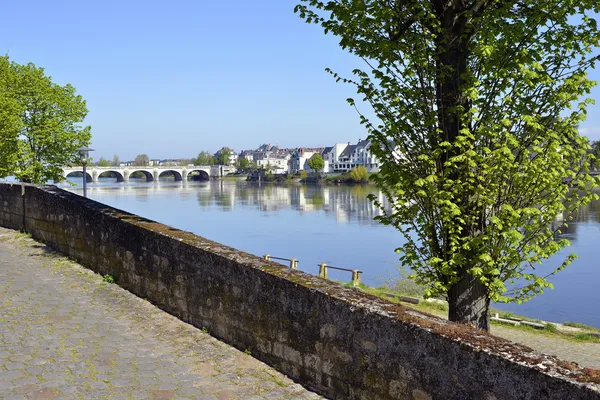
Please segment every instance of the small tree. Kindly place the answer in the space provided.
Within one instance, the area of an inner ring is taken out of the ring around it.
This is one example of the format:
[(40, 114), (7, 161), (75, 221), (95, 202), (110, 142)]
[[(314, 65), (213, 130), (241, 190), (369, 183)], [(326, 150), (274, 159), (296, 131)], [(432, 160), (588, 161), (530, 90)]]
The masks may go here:
[(308, 161), (308, 164), (311, 169), (317, 172), (321, 171), (324, 168), (325, 164), (321, 154), (316, 153), (318, 154), (314, 154)]
[(202, 151), (202, 153), (201, 151), (196, 159), (195, 158), (194, 164), (203, 166), (206, 165), (213, 165), (214, 163), (214, 157), (207, 151)]
[(139, 154), (141, 155), (137, 155), (134, 161), (133, 165), (136, 166), (148, 166), (149, 164), (150, 159), (149, 158), (146, 154)]
[(217, 158), (219, 164), (222, 165), (229, 165), (231, 159), (232, 153), (231, 149), (224, 147), (216, 153), (215, 157)]
[(120, 166), (120, 161), (119, 156), (115, 154), (113, 157), (111, 164), (113, 166)]
[(85, 101), (75, 92), (75, 88), (69, 84), (62, 86), (53, 83), (50, 77), (45, 75), (44, 70), (31, 63), (24, 65), (10, 62), (8, 57), (0, 57), (0, 174), (5, 176), (12, 173), (22, 181), (34, 183), (44, 183), (48, 180), (60, 178), (62, 173), (61, 166), (74, 164), (78, 161), (77, 148), (88, 144), (91, 138), (90, 127), (80, 126), (88, 112)]
[(101, 156), (96, 165), (99, 167), (107, 167), (111, 166), (111, 163), (107, 160), (102, 157)]
[(250, 166), (250, 162), (247, 158), (239, 157), (237, 163), (237, 168), (243, 171), (243, 170), (247, 170)]
[[(570, 212), (597, 197), (588, 190), (596, 183), (589, 174), (588, 142), (578, 134), (577, 125), (585, 119), (588, 99), (581, 101), (594, 85), (585, 72), (596, 64), (600, 33), (591, 13), (600, 11), (598, 0), (365, 0), (305, 1), (295, 9), (308, 22), (314, 22), (340, 38), (340, 45), (366, 62), (367, 70), (354, 69), (355, 79), (333, 76), (355, 85), (360, 96), (371, 105), (380, 122), (360, 116), (368, 130), (372, 153), (382, 162), (376, 181), (393, 207), (390, 213), (383, 206), (379, 222), (396, 227), (405, 236), (405, 243), (398, 248), (403, 263), (413, 269), (413, 277), (427, 288), (427, 296), (442, 295), (449, 300), (449, 319), (488, 330), (490, 301), (509, 302), (526, 300), (552, 287), (547, 277), (561, 270), (575, 258), (573, 254), (552, 270), (535, 269), (536, 264), (553, 255), (570, 243), (566, 238), (555, 241), (552, 223), (559, 212)], [(508, 291), (507, 282), (525, 281), (524, 286)], [(352, 98), (349, 104), (358, 106)]]

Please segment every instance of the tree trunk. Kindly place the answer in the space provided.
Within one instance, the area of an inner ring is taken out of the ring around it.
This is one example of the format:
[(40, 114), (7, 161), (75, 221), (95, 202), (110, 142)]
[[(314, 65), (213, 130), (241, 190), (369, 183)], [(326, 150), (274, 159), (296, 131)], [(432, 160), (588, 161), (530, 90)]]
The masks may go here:
[[(445, 141), (454, 144), (464, 128), (470, 128), (470, 102), (465, 93), (466, 78), (468, 74), (468, 61), (471, 50), (469, 44), (471, 37), (467, 29), (467, 16), (465, 3), (460, 0), (439, 1), (436, 4), (437, 16), (440, 23), (440, 30), (436, 39), (436, 96), (440, 136), (438, 142)], [(471, 254), (464, 254), (467, 266), (459, 267), (460, 280), (450, 288), (448, 293), (449, 311), (449, 320), (472, 325), (480, 329), (489, 330), (489, 305), (488, 290), (479, 279), (473, 277), (467, 272)], [(459, 182), (465, 177), (466, 166), (458, 164), (446, 165), (447, 161), (461, 153), (462, 149), (453, 147), (443, 152), (438, 164), (438, 173), (446, 179)], [(457, 206), (467, 214), (466, 210), (471, 210), (474, 205), (470, 203), (473, 193), (466, 192), (454, 200)], [(463, 227), (461, 234), (465, 236), (472, 236), (479, 227), (474, 227), (466, 223)], [(444, 243), (445, 249), (439, 257), (447, 259), (457, 250), (450, 250), (448, 241)], [(442, 238), (451, 236), (442, 225)], [(453, 230), (460, 223), (453, 223)]]
[(451, 321), (468, 324), (482, 330), (489, 331), (489, 308), (490, 302), (487, 288), (478, 278), (472, 277), (469, 273), (465, 272), (461, 280), (456, 283), (448, 292), (449, 313), (447, 318)]

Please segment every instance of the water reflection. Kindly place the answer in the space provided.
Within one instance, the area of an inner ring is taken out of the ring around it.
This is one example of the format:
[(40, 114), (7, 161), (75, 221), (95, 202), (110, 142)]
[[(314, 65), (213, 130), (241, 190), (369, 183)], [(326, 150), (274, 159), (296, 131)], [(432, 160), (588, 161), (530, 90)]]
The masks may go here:
[[(294, 257), (300, 260), (300, 269), (313, 274), (318, 272), (317, 264), (323, 262), (332, 265), (365, 271), (363, 279), (366, 284), (376, 285), (397, 273), (398, 257), (393, 251), (404, 243), (404, 238), (392, 227), (381, 225), (372, 219), (381, 213), (366, 196), (373, 193), (383, 204), (387, 204), (380, 191), (370, 186), (259, 185), (228, 181), (196, 182), (176, 182), (164, 180), (157, 182), (133, 181), (117, 184), (114, 179), (102, 180), (98, 184), (89, 185), (89, 197), (104, 203), (208, 238), (257, 255), (268, 254), (287, 258)], [(551, 280), (556, 288), (524, 304), (501, 305), (500, 307), (522, 315), (553, 321), (570, 320), (600, 326), (600, 316), (595, 305), (600, 302), (597, 243), (600, 236), (600, 200), (578, 210), (559, 236), (569, 238), (573, 244), (535, 269), (541, 276), (559, 266), (569, 253), (576, 253), (581, 257)], [(331, 272), (330, 278), (349, 282), (350, 276), (343, 273)], [(81, 187), (62, 186), (78, 193)]]

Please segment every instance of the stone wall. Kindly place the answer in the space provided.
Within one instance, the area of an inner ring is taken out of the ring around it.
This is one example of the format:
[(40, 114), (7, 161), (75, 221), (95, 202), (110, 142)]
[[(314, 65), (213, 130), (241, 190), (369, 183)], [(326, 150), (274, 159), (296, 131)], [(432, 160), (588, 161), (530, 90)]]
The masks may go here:
[(531, 349), (391, 303), (298, 271), (289, 270), (282, 266), (186, 232), (169, 227), (50, 186), (0, 184), (0, 225), (29, 232), (37, 239), (57, 249), (100, 274), (111, 274), (121, 286), (195, 326), (207, 328), (211, 334), (241, 349), (249, 349), (253, 356), (270, 364), (307, 386), (329, 397), (339, 399), (502, 399), (513, 398), (536, 399), (600, 399), (600, 373), (551, 357), (534, 354)]

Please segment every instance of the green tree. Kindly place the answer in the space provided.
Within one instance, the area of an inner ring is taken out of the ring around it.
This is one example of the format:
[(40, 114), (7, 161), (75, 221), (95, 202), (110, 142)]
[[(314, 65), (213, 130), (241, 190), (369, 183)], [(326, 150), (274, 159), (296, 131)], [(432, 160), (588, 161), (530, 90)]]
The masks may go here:
[(368, 172), (367, 170), (364, 166), (360, 165), (351, 170), (350, 173), (350, 177), (353, 182), (358, 183), (366, 183), (368, 180)]
[(96, 164), (99, 167), (107, 167), (111, 166), (111, 162), (107, 160), (102, 157), (100, 157), (100, 158)]
[(69, 84), (61, 86), (52, 82), (51, 77), (45, 75), (44, 70), (31, 63), (22, 65), (9, 61), (8, 57), (2, 57), (0, 63), (0, 88), (1, 98), (0, 124), (7, 125), (2, 127), (0, 151), (0, 174), (5, 175), (12, 173), (23, 182), (44, 183), (48, 180), (61, 178), (61, 166), (77, 163), (78, 157), (76, 148), (88, 145), (91, 138), (90, 128), (77, 125), (83, 121), (88, 112), (85, 101), (75, 93), (75, 88)]
[(194, 163), (196, 165), (213, 165), (214, 163), (214, 157), (207, 151), (202, 151), (195, 160)]
[(308, 163), (309, 167), (315, 171), (319, 172), (320, 171), (324, 168), (325, 164), (321, 154), (316, 153), (308, 161)]
[(134, 161), (133, 165), (136, 166), (148, 166), (149, 164), (150, 159), (149, 158), (146, 154), (139, 154), (141, 155), (137, 155)]
[(113, 166), (120, 166), (120, 161), (119, 156), (115, 154), (113, 157), (111, 164)]
[(229, 165), (230, 163), (231, 157), (233, 153), (230, 148), (224, 147), (216, 153), (215, 157), (220, 165)]
[[(417, 282), (427, 287), (427, 296), (444, 295), (449, 301), (449, 319), (489, 329), (489, 301), (522, 302), (552, 287), (547, 277), (561, 270), (575, 258), (571, 255), (550, 271), (534, 266), (569, 245), (568, 239), (553, 240), (553, 221), (558, 213), (573, 210), (597, 197), (585, 189), (592, 186), (586, 140), (578, 135), (577, 125), (584, 120), (589, 99), (581, 100), (595, 84), (585, 74), (597, 59), (590, 53), (599, 46), (600, 34), (591, 13), (600, 11), (598, 0), (365, 0), (305, 1), (295, 9), (308, 22), (316, 23), (340, 38), (340, 46), (366, 61), (366, 70), (356, 69), (348, 79), (330, 71), (336, 79), (354, 84), (360, 97), (371, 105), (379, 122), (360, 115), (372, 142), (371, 150), (382, 164), (375, 180), (392, 204), (393, 214), (384, 212), (378, 221), (396, 227), (406, 238), (399, 250), (401, 262), (410, 267)], [(517, 281), (526, 283), (510, 290), (506, 285)], [(352, 99), (347, 99), (353, 107), (361, 107)]]
[(250, 162), (247, 158), (243, 158), (242, 156), (242, 158), (238, 158), (237, 165), (238, 163), (237, 168), (241, 170), (247, 170), (250, 166)]
[(19, 117), (21, 108), (16, 99), (17, 79), (14, 69), (7, 57), (0, 57), (0, 177), (5, 177), (12, 174), (16, 169), (19, 142), (18, 138), (21, 127), (21, 121)]

